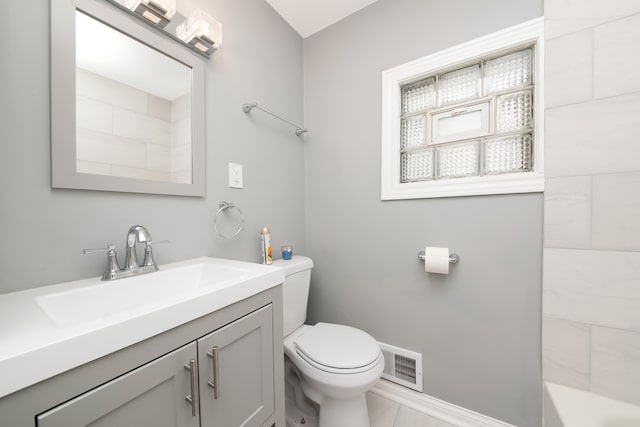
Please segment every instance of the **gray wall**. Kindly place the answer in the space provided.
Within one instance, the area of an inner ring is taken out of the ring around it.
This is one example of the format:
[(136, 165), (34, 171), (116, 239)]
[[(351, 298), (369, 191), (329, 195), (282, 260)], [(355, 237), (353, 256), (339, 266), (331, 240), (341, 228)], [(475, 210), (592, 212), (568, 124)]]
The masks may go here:
[[(191, 0), (191, 7), (200, 5), (223, 23), (223, 46), (206, 64), (206, 149), (207, 163), (206, 198), (195, 198), (50, 189), (49, 0), (30, 0), (26, 2), (8, 2), (2, 15), (2, 34), (0, 38), (2, 61), (0, 74), (2, 115), (0, 130), (2, 149), (0, 156), (0, 293), (100, 275), (106, 260), (105, 254), (83, 256), (82, 249), (115, 243), (123, 256), (126, 231), (131, 224), (145, 224), (155, 240), (170, 239), (172, 244), (157, 247), (155, 254), (159, 264), (205, 255), (259, 262), (259, 230), (265, 224), (272, 229), (274, 248), (287, 241), (304, 251), (304, 154), (302, 141), (293, 134), (293, 129), (257, 111), (246, 116), (241, 110), (241, 103), (256, 100), (295, 122), (303, 122), (302, 39), (262, 0)], [(227, 241), (216, 236), (211, 225), (219, 200), (228, 200), (241, 206), (246, 218), (245, 228), (237, 238)], [(227, 187), (227, 162), (244, 164), (245, 189), (239, 190)], [(30, 31), (24, 31), (25, 10), (29, 11)]]
[[(381, 341), (423, 353), (424, 393), (522, 427), (540, 425), (542, 404), (540, 354), (542, 219), (542, 194), (491, 196), (380, 202), (381, 73), (386, 69), (541, 15), (542, 0), (447, 1), (382, 0), (304, 41), (305, 124), (310, 130), (306, 145), (306, 230), (307, 252), (314, 260), (309, 320), (350, 324), (368, 331)], [(424, 273), (423, 264), (417, 261), (417, 252), (426, 246), (448, 246), (462, 257), (448, 277)]]

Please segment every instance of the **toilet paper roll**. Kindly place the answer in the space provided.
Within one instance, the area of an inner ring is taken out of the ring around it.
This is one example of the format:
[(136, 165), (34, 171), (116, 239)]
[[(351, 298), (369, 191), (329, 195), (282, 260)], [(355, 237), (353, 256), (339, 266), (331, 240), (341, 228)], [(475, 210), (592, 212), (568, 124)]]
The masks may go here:
[(432, 273), (445, 274), (449, 274), (449, 248), (431, 247), (425, 247), (425, 272)]

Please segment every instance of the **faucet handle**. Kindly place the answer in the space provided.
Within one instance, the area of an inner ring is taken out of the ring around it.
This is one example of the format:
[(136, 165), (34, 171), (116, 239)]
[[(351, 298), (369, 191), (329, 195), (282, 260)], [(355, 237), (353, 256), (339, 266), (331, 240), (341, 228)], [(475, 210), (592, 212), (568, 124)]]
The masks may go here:
[(157, 271), (158, 268), (153, 257), (152, 244), (161, 244), (172, 243), (168, 240), (154, 241), (149, 240), (144, 243), (146, 244), (145, 249), (143, 264), (143, 266), (154, 266)]
[(152, 244), (155, 245), (162, 244), (166, 244), (171, 243), (170, 240), (162, 240), (160, 241), (150, 241), (146, 242), (147, 247), (148, 246)]
[(109, 252), (114, 251), (115, 253), (115, 246), (114, 244), (110, 244), (105, 248), (97, 248), (83, 249), (83, 254), (89, 254), (101, 252)]
[(103, 272), (102, 280), (111, 280), (115, 279), (116, 274), (120, 269), (117, 259), (117, 254), (115, 251), (115, 244), (110, 244), (105, 248), (98, 248), (84, 249), (82, 254), (90, 254), (100, 252), (107, 252), (108, 257), (107, 262), (104, 273)]

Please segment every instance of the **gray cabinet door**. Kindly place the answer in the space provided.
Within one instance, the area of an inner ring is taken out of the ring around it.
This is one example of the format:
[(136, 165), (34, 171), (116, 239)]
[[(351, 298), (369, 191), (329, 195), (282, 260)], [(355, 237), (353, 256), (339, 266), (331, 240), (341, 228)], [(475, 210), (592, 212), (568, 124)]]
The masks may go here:
[[(272, 306), (270, 304), (198, 340), (198, 356), (200, 376), (201, 427), (260, 427), (274, 413), (274, 400), (272, 314)], [(214, 348), (217, 348), (218, 361), (206, 353), (215, 353)], [(215, 384), (219, 391), (216, 399), (214, 388), (209, 383)], [(218, 378), (214, 378), (214, 370), (219, 373)]]
[(37, 417), (37, 427), (78, 427), (82, 426), (101, 427), (199, 427), (198, 416), (192, 416), (192, 406), (185, 398), (190, 395), (190, 372), (183, 366), (196, 358), (196, 343), (193, 342), (172, 352), (44, 413)]

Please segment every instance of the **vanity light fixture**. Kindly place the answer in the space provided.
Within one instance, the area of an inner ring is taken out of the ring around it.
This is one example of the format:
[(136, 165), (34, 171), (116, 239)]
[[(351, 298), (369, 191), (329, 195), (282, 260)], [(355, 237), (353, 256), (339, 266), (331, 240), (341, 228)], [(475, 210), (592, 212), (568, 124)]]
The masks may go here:
[(176, 0), (125, 0), (125, 6), (151, 23), (158, 27), (163, 28), (167, 25), (176, 12)]
[(211, 55), (222, 43), (222, 24), (205, 12), (198, 8), (183, 22), (176, 28), (176, 33), (177, 37), (201, 52), (207, 55)]

